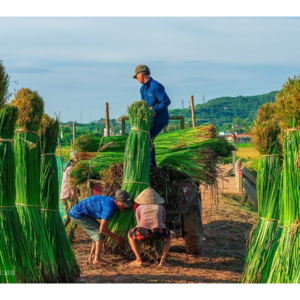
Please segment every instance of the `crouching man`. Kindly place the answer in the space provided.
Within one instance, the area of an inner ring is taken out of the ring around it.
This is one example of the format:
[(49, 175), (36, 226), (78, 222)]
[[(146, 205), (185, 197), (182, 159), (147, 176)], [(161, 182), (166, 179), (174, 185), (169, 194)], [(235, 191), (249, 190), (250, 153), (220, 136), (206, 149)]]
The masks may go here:
[[(116, 240), (120, 245), (124, 245), (124, 239), (111, 232), (108, 228), (108, 224), (110, 219), (116, 210), (122, 211), (126, 208), (132, 207), (133, 205), (127, 192), (123, 190), (119, 190), (115, 192), (114, 197), (102, 196), (98, 195), (89, 197), (78, 203), (70, 210), (69, 215), (72, 221), (86, 230), (93, 240), (93, 242), (89, 262), (93, 261), (93, 265), (98, 265), (107, 266), (106, 262), (100, 258), (100, 254), (103, 244), (106, 235)], [(101, 219), (100, 228), (99, 223), (96, 219)]]
[(128, 236), (129, 242), (132, 249), (137, 259), (129, 264), (132, 266), (142, 266), (142, 261), (138, 242), (142, 241), (146, 239), (155, 239), (158, 241), (164, 241), (161, 259), (159, 265), (161, 267), (169, 265), (165, 261), (171, 245), (172, 240), (172, 236), (170, 231), (166, 228), (165, 223), (165, 208), (160, 204), (164, 204), (164, 199), (159, 196), (155, 190), (150, 187), (139, 194), (135, 200), (137, 205), (135, 213), (137, 224), (137, 226), (129, 231)]

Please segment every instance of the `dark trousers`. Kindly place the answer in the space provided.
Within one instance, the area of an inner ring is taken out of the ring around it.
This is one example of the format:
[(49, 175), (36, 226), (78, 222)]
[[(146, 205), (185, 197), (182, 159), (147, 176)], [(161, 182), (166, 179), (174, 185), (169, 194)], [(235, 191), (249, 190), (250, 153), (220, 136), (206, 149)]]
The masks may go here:
[[(169, 119), (161, 121), (156, 120), (154, 121), (152, 126), (150, 130), (150, 135), (152, 142), (154, 141), (155, 138), (166, 125), (168, 125)], [(155, 150), (154, 144), (153, 142), (153, 146), (152, 150), (150, 154), (150, 167), (156, 167)]]

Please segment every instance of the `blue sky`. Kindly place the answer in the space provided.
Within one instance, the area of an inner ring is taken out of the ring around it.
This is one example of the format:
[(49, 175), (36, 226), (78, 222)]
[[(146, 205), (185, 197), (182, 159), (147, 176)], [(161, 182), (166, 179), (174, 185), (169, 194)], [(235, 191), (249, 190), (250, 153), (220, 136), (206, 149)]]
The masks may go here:
[(41, 18), (0, 17), (0, 56), (12, 81), (18, 81), (18, 86), (11, 82), (11, 90), (27, 87), (38, 91), (45, 101), (45, 111), (51, 116), (61, 111), (61, 121), (80, 120), (80, 112), (83, 111), (83, 122), (89, 122), (89, 114), (93, 120), (104, 117), (105, 101), (110, 103), (110, 117), (116, 118), (126, 113), (126, 108), (134, 101), (140, 99), (140, 84), (131, 77), (136, 65), (143, 63), (150, 68), (152, 77), (163, 84), (171, 100), (170, 109), (181, 107), (182, 98), (186, 108), (189, 104), (189, 96), (194, 94), (195, 104), (202, 103), (203, 94), (207, 100), (222, 96), (257, 95), (280, 89), (287, 78), (300, 74), (300, 18), (283, 18), (267, 17), (263, 18), (197, 17), (88, 17), (84, 18), (66, 17)]

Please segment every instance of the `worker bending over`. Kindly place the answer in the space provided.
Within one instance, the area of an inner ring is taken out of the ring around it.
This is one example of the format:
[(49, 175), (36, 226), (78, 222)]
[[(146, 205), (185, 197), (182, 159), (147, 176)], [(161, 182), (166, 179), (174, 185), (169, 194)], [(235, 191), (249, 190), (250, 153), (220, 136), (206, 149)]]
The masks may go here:
[[(100, 254), (103, 244), (106, 235), (116, 240), (120, 245), (124, 245), (124, 239), (111, 232), (108, 228), (108, 224), (110, 219), (116, 210), (122, 211), (126, 208), (132, 207), (133, 205), (127, 192), (123, 190), (119, 190), (115, 192), (114, 197), (102, 196), (98, 195), (89, 197), (75, 205), (69, 212), (70, 218), (77, 224), (86, 230), (93, 240), (91, 252), (89, 258), (89, 262), (93, 261), (93, 265), (98, 265), (107, 266), (106, 262), (100, 258)], [(101, 219), (100, 228), (97, 219)]]
[[(138, 80), (142, 85), (140, 91), (142, 100), (146, 101), (148, 105), (152, 108), (153, 112), (152, 117), (152, 126), (150, 130), (150, 135), (152, 142), (155, 138), (161, 131), (164, 127), (168, 125), (169, 119), (168, 107), (171, 102), (169, 98), (164, 89), (163, 85), (153, 79), (150, 75), (150, 69), (145, 65), (138, 65), (135, 69), (134, 75), (131, 77)], [(155, 151), (154, 144), (150, 156), (150, 167), (156, 167)]]
[(142, 266), (142, 261), (140, 253), (140, 248), (138, 242), (147, 239), (155, 239), (158, 241), (164, 241), (161, 258), (159, 266), (169, 266), (165, 261), (171, 245), (172, 237), (171, 232), (166, 228), (165, 223), (165, 208), (160, 204), (164, 203), (164, 199), (159, 196), (155, 191), (155, 190), (149, 187), (137, 196), (135, 201), (138, 205), (135, 214), (137, 222), (136, 227), (130, 230), (128, 234), (129, 243), (137, 259), (129, 264), (135, 266)]

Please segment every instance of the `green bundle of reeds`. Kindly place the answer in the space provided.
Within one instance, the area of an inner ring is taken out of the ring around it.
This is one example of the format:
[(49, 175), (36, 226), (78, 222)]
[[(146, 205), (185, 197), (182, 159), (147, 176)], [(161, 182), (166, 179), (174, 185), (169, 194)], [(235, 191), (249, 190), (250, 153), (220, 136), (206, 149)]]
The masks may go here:
[(43, 114), (44, 104), (43, 100), (36, 92), (26, 88), (21, 88), (15, 95), (15, 99), (10, 103), (18, 108), (17, 130), (15, 131), (14, 142), (15, 165), (16, 175), (16, 203), (23, 229), (33, 253), (36, 263), (40, 270), (45, 282), (56, 282), (58, 275), (53, 252), (43, 222), (40, 211), (40, 157), (39, 140), (37, 132)]
[[(218, 170), (217, 165), (222, 157), (228, 157), (235, 148), (234, 146), (230, 144), (223, 138), (216, 137), (207, 140), (204, 138), (202, 142), (197, 142), (193, 144), (173, 148), (168, 151), (164, 151), (158, 147), (156, 156), (157, 164), (160, 166), (165, 166), (167, 165), (180, 172), (187, 178), (191, 179), (195, 184), (200, 183), (211, 185), (216, 184), (216, 179)], [(119, 163), (123, 161), (123, 155), (120, 153), (108, 152), (100, 154), (96, 152), (90, 153), (83, 152), (85, 153), (77, 153), (76, 157), (79, 161), (75, 166), (70, 175), (70, 181), (73, 186), (77, 186), (87, 181), (89, 179), (97, 179), (102, 178), (98, 171), (107, 169), (111, 163)], [(90, 162), (82, 160), (88, 157), (89, 155), (91, 158)]]
[(114, 136), (104, 137), (98, 136), (94, 134), (83, 134), (75, 139), (73, 146), (76, 152), (82, 152), (117, 152), (124, 153), (127, 136)]
[[(157, 136), (155, 140), (155, 147), (157, 154), (162, 153), (169, 151), (183, 148), (187, 148), (193, 145), (206, 140), (216, 137), (215, 133), (216, 131), (215, 127), (211, 125), (204, 125), (196, 127), (167, 133), (162, 133)], [(73, 146), (77, 152), (115, 152), (124, 153), (125, 149), (125, 145), (127, 140), (127, 136), (121, 136), (101, 137), (94, 134), (83, 134), (75, 139)]]
[(284, 129), (282, 134), (284, 163), (283, 168), (282, 181), (280, 195), (280, 221), (279, 230), (272, 246), (275, 253), (270, 270), (267, 283), (300, 283), (299, 270), (300, 258), (299, 254), (300, 242), (300, 200), (300, 166), (299, 162), (300, 128), (300, 77), (289, 78), (283, 86), (282, 90), (276, 95), (276, 106), (277, 116), (281, 121), (281, 127)]
[[(35, 268), (35, 264), (30, 247), (24, 234), (20, 220), (15, 205), (15, 165), (13, 151), (13, 139), (18, 110), (15, 106), (5, 105), (0, 110), (0, 183), (0, 213), (4, 216), (0, 220), (0, 226), (3, 230), (4, 236), (7, 244), (6, 246), (9, 250), (11, 254), (11, 258), (15, 269), (15, 274), (18, 281), (19, 282), (33, 283), (42, 281), (39, 271)], [(2, 222), (5, 218), (6, 222)]]
[(41, 175), (40, 179), (41, 187), (41, 207), (43, 214), (43, 219), (48, 236), (50, 241), (57, 265), (60, 282), (74, 282), (80, 273), (80, 269), (77, 263), (70, 243), (67, 236), (64, 225), (61, 218), (59, 208), (59, 188), (57, 167), (55, 153), (57, 139), (59, 132), (59, 121), (51, 118), (48, 115), (44, 114), (42, 118), (39, 130), (41, 157)]
[(115, 152), (102, 152), (95, 156), (88, 161), (86, 160), (82, 160), (76, 163), (70, 174), (70, 184), (74, 187), (86, 182), (89, 179), (100, 179), (99, 171), (107, 169), (111, 164), (123, 162), (124, 158), (124, 154)]
[(160, 156), (164, 157), (168, 155), (172, 155), (176, 153), (176, 152), (180, 152), (188, 150), (191, 151), (195, 150), (198, 151), (206, 149), (209, 149), (215, 152), (220, 158), (223, 157), (228, 157), (231, 153), (233, 151), (237, 149), (233, 146), (234, 145), (228, 143), (226, 139), (222, 137), (213, 137), (215, 138), (205, 139), (202, 141), (194, 142), (193, 144), (187, 145), (180, 145), (180, 147), (175, 147), (167, 149), (169, 150), (164, 150), (164, 148), (159, 147), (163, 144), (158, 144), (156, 154), (157, 160), (159, 160)]
[(259, 162), (257, 177), (257, 188), (258, 210), (258, 221), (254, 226), (248, 241), (248, 247), (246, 257), (245, 266), (241, 281), (245, 283), (253, 283), (266, 282), (275, 251), (271, 251), (272, 244), (275, 238), (277, 230), (279, 218), (279, 196), (281, 177), (282, 162), (281, 151), (281, 146), (278, 142), (278, 136), (280, 132), (279, 123), (275, 115), (276, 107), (274, 103), (265, 103), (258, 111), (252, 132), (255, 144), (261, 155)]
[[(145, 101), (135, 101), (128, 109), (128, 113), (131, 130), (126, 143), (124, 159), (123, 184), (121, 188), (129, 193), (132, 202), (143, 190), (149, 187), (150, 159), (150, 135), (149, 133), (152, 120), (152, 111)], [(126, 209), (124, 212), (116, 211), (109, 223), (110, 230), (116, 234), (122, 237), (127, 241), (127, 234), (130, 228), (133, 228), (136, 224), (136, 222), (133, 209)], [(116, 241), (107, 237), (106, 244), (113, 248), (117, 246)]]
[(155, 139), (155, 149), (156, 155), (167, 152), (168, 151), (181, 150), (181, 148), (188, 148), (195, 144), (197, 144), (209, 139), (216, 137), (216, 128), (212, 125), (204, 125), (193, 128), (185, 129), (182, 130), (159, 134)]
[(281, 152), (282, 150), (278, 138), (280, 131), (279, 123), (275, 115), (275, 104), (267, 103), (259, 109), (252, 132), (255, 144), (261, 155), (259, 162), (257, 181), (258, 213), (259, 219), (252, 231), (253, 233), (250, 237), (248, 242), (249, 244), (246, 259), (245, 268), (242, 277), (242, 282), (266, 282), (266, 275), (269, 271), (273, 258), (273, 251), (270, 250), (277, 231), (277, 227), (279, 219), (279, 194), (281, 175), (282, 161)]
[(204, 147), (199, 149), (180, 151), (170, 154), (172, 155), (159, 156), (157, 159), (159, 166), (168, 166), (174, 169), (182, 174), (187, 178), (191, 180), (197, 187), (200, 183), (209, 185), (216, 186), (217, 182), (217, 178), (218, 170), (217, 165), (219, 161), (216, 153), (208, 148)]

